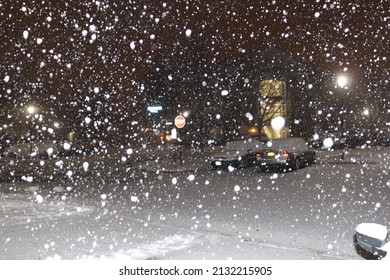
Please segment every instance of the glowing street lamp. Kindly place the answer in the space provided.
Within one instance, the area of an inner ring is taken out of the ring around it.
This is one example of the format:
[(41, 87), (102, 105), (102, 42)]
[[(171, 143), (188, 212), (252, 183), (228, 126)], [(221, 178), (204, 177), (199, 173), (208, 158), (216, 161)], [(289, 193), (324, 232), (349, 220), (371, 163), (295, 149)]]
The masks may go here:
[(342, 75), (338, 77), (337, 80), (337, 85), (341, 88), (345, 88), (348, 83), (348, 79), (344, 76)]
[(56, 129), (60, 128), (60, 123), (58, 122), (54, 122), (53, 124), (55, 128), (58, 128)]
[(188, 111), (184, 111), (183, 113), (183, 116), (186, 118), (188, 118), (190, 114), (190, 111), (186, 110)]
[(35, 106), (33, 105), (29, 105), (27, 108), (27, 110), (28, 114), (33, 115), (37, 110)]

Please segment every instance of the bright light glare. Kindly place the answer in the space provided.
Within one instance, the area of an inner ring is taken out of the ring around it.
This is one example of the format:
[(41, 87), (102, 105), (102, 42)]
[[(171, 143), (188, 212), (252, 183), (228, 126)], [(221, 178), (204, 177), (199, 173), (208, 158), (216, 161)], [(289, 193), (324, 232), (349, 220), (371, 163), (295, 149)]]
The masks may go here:
[(325, 148), (330, 148), (332, 147), (334, 143), (332, 139), (333, 138), (326, 138), (325, 140), (324, 138), (323, 144)]
[(66, 150), (70, 150), (71, 149), (71, 145), (69, 143), (65, 142), (63, 145), (64, 149)]
[(346, 86), (348, 81), (346, 77), (344, 76), (340, 76), (339, 78), (338, 76), (337, 82), (338, 86), (343, 88), (344, 87)]
[(34, 114), (36, 110), (35, 106), (30, 105), (30, 106), (27, 107), (27, 112), (30, 114)]
[(271, 124), (272, 128), (277, 129), (282, 129), (285, 125), (285, 119), (281, 116), (279, 116), (271, 120)]

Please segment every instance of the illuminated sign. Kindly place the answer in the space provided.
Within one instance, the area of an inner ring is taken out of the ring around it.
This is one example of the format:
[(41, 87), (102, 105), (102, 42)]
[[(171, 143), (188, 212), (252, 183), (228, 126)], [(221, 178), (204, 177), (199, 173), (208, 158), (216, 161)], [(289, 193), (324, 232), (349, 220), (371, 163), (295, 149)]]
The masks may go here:
[(152, 105), (154, 106), (149, 106), (147, 107), (147, 111), (151, 113), (157, 113), (162, 110), (162, 106), (158, 105)]

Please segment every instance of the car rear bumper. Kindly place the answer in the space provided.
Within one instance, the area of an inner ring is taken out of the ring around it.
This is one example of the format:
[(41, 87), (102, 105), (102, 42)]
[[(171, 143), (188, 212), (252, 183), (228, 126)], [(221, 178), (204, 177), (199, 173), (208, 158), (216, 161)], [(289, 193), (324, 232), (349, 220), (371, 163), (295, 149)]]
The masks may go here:
[(218, 169), (225, 169), (229, 167), (229, 166), (236, 167), (237, 167), (239, 163), (238, 159), (228, 159), (230, 160), (222, 159), (224, 160), (217, 159), (213, 159), (215, 160), (211, 160), (210, 163), (213, 167), (213, 168)]
[(256, 159), (256, 164), (259, 165), (264, 165), (262, 166), (269, 165), (287, 165), (291, 162), (290, 161), (288, 158), (284, 158), (278, 157), (280, 158), (266, 158)]

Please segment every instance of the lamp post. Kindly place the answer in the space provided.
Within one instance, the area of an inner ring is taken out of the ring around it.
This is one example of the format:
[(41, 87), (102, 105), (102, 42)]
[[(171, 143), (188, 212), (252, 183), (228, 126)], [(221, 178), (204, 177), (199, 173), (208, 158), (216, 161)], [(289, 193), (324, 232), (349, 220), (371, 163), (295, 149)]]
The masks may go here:
[[(341, 92), (342, 107), (340, 120), (341, 124), (341, 137), (343, 137), (344, 139), (346, 127), (346, 114), (348, 111), (347, 107), (347, 103), (344, 97), (344, 92)], [(346, 76), (342, 75), (337, 78), (337, 86), (342, 89), (347, 89), (348, 80)], [(342, 148), (341, 159), (344, 159), (345, 157), (344, 143), (343, 145), (342, 143)]]
[[(341, 130), (343, 131), (346, 127), (346, 118), (345, 114), (348, 112), (346, 104), (344, 97), (344, 92), (341, 92), (342, 107), (341, 114), (342, 114), (341, 117), (340, 122), (341, 120)], [(338, 87), (342, 89), (346, 89), (347, 87), (348, 81), (347, 77), (342, 75), (337, 78), (337, 83)]]
[(33, 116), (37, 111), (37, 107), (33, 105), (28, 105), (26, 109), (28, 117), (32, 118), (31, 119), (30, 121), (29, 132), (29, 141), (30, 157), (32, 153), (33, 152), (32, 139), (32, 132), (33, 124), (32, 120)]
[(189, 118), (191, 114), (191, 110), (186, 110), (184, 111), (183, 112), (183, 116), (186, 120), (186, 125), (184, 127), (184, 131), (183, 144), (188, 145), (189, 140), (187, 136), (188, 131), (187, 129), (189, 124), (188, 123), (188, 118)]
[(371, 132), (373, 128), (372, 118), (373, 110), (369, 108), (365, 108), (363, 111), (363, 115), (366, 120), (368, 124), (368, 128), (369, 128)]

